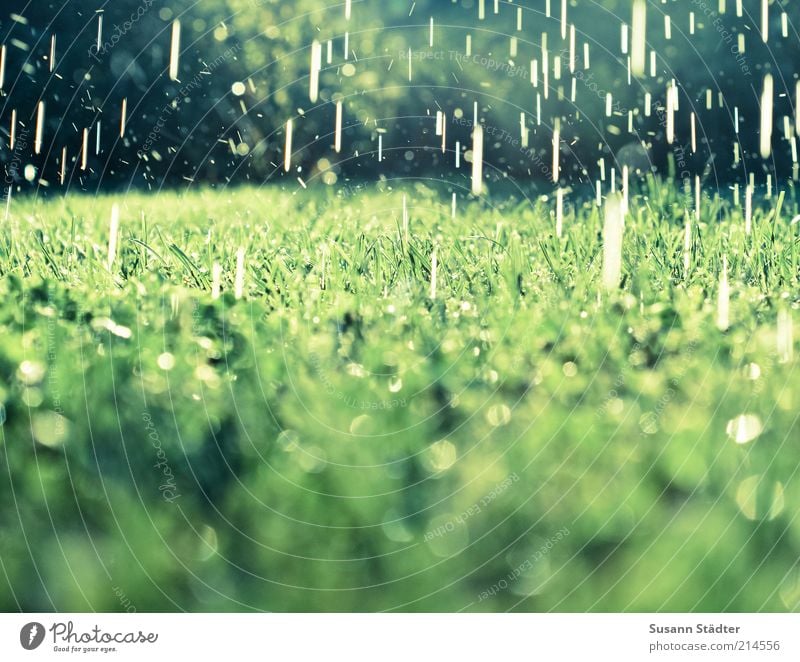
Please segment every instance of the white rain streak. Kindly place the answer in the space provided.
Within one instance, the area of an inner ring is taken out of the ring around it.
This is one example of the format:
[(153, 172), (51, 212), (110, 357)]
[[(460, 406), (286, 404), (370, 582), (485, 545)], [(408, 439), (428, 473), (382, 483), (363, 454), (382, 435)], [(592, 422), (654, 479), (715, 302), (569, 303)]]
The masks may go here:
[(342, 117), (343, 113), (342, 104), (342, 100), (336, 102), (335, 127), (335, 141), (334, 148), (336, 153), (340, 153), (342, 144)]
[(645, 0), (634, 0), (632, 14), (631, 39), (631, 70), (634, 76), (639, 77), (645, 73), (646, 59), (646, 4)]
[(564, 190), (558, 187), (556, 195), (556, 235), (558, 238), (562, 238), (563, 224), (563, 206)]
[(769, 158), (771, 151), (771, 145), (773, 126), (773, 78), (771, 74), (766, 74), (764, 79), (763, 90), (761, 97), (760, 139), (760, 154), (762, 158)]
[(39, 101), (38, 106), (35, 133), (34, 150), (37, 155), (41, 153), (43, 142), (45, 118), (45, 106), (44, 101)]
[(800, 136), (800, 80), (796, 81), (795, 94), (795, 130), (798, 136)]
[(126, 127), (127, 117), (127, 96), (122, 101), (121, 111), (120, 118), (120, 138), (124, 138), (125, 131)]
[(322, 63), (322, 46), (317, 40), (313, 40), (311, 46), (311, 57), (309, 83), (309, 98), (312, 103), (316, 103), (319, 96), (319, 86), (320, 74)]
[(556, 117), (554, 124), (552, 148), (553, 146), (552, 165), (552, 179), (553, 183), (557, 183), (559, 178), (559, 165), (560, 143), (560, 119)]
[(120, 214), (119, 205), (114, 203), (111, 210), (108, 247), (107, 268), (111, 272), (116, 259), (119, 230)]
[(60, 184), (64, 185), (66, 178), (67, 151), (66, 146), (62, 148), (61, 157), (60, 172), (59, 174)]
[(691, 216), (686, 210), (685, 215), (684, 242), (684, 254), (683, 258), (684, 278), (688, 277), (689, 272), (691, 265), (692, 231)]
[(779, 363), (790, 363), (793, 359), (793, 323), (791, 310), (787, 308), (781, 308), (778, 312), (777, 320), (776, 341), (776, 347)]
[(430, 287), (430, 297), (432, 301), (436, 299), (437, 292), (438, 260), (437, 251), (434, 247), (431, 257)]
[(745, 234), (750, 235), (752, 231), (752, 219), (753, 213), (752, 209), (753, 187), (748, 184), (745, 188)]
[(177, 19), (173, 21), (171, 36), (170, 58), (169, 69), (169, 78), (174, 81), (178, 81), (179, 67), (181, 29), (180, 21)]
[(728, 267), (727, 256), (724, 256), (722, 271), (720, 275), (718, 292), (717, 309), (717, 315), (716, 324), (718, 329), (726, 332), (730, 325), (730, 291), (728, 279)]
[(483, 187), (483, 146), (484, 141), (483, 128), (481, 124), (475, 124), (473, 130), (472, 168), (471, 187), (472, 193), (477, 196), (481, 194)]
[(211, 294), (213, 299), (218, 299), (220, 295), (221, 291), (222, 266), (218, 262), (214, 262), (212, 266), (212, 275)]
[(81, 163), (81, 170), (84, 171), (88, 168), (89, 135), (89, 129), (84, 127), (82, 135)]
[(240, 247), (237, 251), (236, 256), (236, 269), (234, 285), (234, 294), (236, 300), (243, 298), (245, 278), (245, 251), (244, 247)]
[(620, 286), (622, 258), (622, 246), (624, 217), (622, 211), (622, 200), (620, 194), (612, 194), (607, 197), (604, 208), (603, 249), (602, 283), (605, 290), (611, 291), (616, 289)]
[[(5, 80), (6, 65), (7, 53), (7, 47), (3, 44), (0, 48), (0, 90), (2, 90), (4, 86)], [(797, 84), (800, 85), (800, 83)]]
[(17, 112), (16, 109), (12, 109), (11, 115), (10, 126), (9, 149), (13, 151), (16, 143)]
[(287, 172), (291, 169), (292, 159), (293, 119), (289, 119), (286, 123), (285, 135), (284, 158), (284, 171)]
[(409, 215), (407, 203), (407, 197), (404, 193), (402, 200), (402, 227), (404, 239), (407, 245), (409, 239)]
[(666, 101), (667, 110), (666, 125), (666, 136), (668, 144), (673, 144), (675, 137), (675, 126), (674, 115), (676, 110), (675, 105), (676, 88), (670, 86), (667, 88)]

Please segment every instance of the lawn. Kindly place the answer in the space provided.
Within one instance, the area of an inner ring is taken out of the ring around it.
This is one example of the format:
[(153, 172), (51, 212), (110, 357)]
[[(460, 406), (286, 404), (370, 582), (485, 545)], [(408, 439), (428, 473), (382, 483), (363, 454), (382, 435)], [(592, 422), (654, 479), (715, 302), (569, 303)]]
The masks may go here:
[[(459, 188), (454, 216), (450, 191), (409, 181), (289, 190), (272, 188), (12, 200), (0, 243), (0, 608), (36, 611), (423, 610), (539, 611), (632, 610), (736, 611), (800, 609), (800, 436), (798, 428), (798, 360), (788, 340), (799, 299), (800, 227), (792, 188), (783, 199), (758, 193), (749, 234), (741, 206), (707, 193), (697, 223), (690, 200), (690, 248), (685, 251), (685, 199), (652, 179), (632, 199), (624, 230), (621, 285), (613, 291), (602, 287), (603, 211), (568, 194), (561, 238), (555, 236), (554, 199), (494, 196), (478, 201)], [(725, 257), (730, 291), (729, 327), (720, 330), (718, 298)], [(109, 262), (109, 225), (115, 203), (119, 210), (119, 241)]]

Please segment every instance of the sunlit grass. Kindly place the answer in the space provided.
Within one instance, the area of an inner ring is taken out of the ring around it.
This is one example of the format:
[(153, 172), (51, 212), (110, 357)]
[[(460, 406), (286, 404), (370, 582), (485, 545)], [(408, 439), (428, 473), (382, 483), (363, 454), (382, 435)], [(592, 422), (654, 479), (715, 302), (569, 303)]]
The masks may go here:
[[(742, 209), (714, 196), (703, 199), (701, 218), (688, 221), (683, 200), (673, 188), (653, 181), (631, 198), (615, 266), (603, 278), (604, 209), (571, 198), (524, 201), (495, 198), (477, 201), (458, 188), (456, 215), (450, 193), (417, 184), (400, 191), (368, 185), (334, 192), (258, 190), (13, 202), (0, 249), (2, 403), (2, 520), (0, 606), (30, 609), (120, 609), (116, 586), (140, 609), (589, 609), (744, 610), (796, 608), (800, 526), (797, 520), (797, 363), (791, 346), (800, 253), (795, 202), (755, 199), (749, 234)], [(486, 600), (482, 595), (562, 530), (568, 532), (518, 581)], [(719, 325), (722, 274), (727, 281), (726, 325)], [(488, 493), (497, 496), (464, 521)], [(425, 536), (455, 520), (454, 531)]]

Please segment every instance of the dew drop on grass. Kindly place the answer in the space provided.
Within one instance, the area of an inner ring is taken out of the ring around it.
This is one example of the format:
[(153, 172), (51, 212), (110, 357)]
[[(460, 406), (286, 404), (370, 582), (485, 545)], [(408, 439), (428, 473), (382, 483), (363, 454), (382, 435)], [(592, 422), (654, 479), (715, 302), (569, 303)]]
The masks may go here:
[(500, 405), (495, 405), (489, 408), (486, 415), (486, 418), (489, 424), (494, 427), (499, 427), (507, 425), (511, 419), (511, 410), (505, 403)]
[(163, 352), (157, 359), (157, 364), (160, 369), (165, 371), (169, 371), (173, 369), (175, 365), (175, 359), (174, 355), (168, 352)]
[(443, 472), (450, 468), (455, 464), (457, 457), (456, 449), (453, 443), (446, 439), (432, 443), (423, 454), (423, 461), (428, 469), (433, 473)]
[(373, 429), (373, 419), (368, 415), (364, 414), (356, 417), (352, 420), (349, 429), (351, 434), (360, 436), (369, 435)]
[(726, 432), (729, 437), (738, 444), (745, 444), (754, 440), (762, 433), (763, 427), (761, 420), (757, 415), (751, 414), (742, 414), (730, 420), (726, 427)]
[(413, 540), (413, 534), (406, 525), (400, 514), (396, 511), (388, 511), (385, 516), (382, 525), (382, 529), (385, 536), (390, 540), (400, 543), (407, 543)]
[(788, 572), (783, 581), (779, 590), (779, 594), (782, 602), (789, 611), (794, 612), (800, 611), (800, 566), (797, 566)]
[(33, 414), (31, 420), (31, 431), (35, 440), (42, 445), (52, 448), (56, 448), (62, 446), (66, 441), (68, 436), (69, 422), (65, 417), (58, 413), (50, 411), (43, 411)]
[(46, 369), (43, 363), (37, 361), (25, 360), (19, 366), (17, 373), (17, 378), (24, 384), (29, 386), (37, 384), (43, 379)]
[(783, 483), (779, 482), (772, 482), (764, 475), (753, 475), (741, 481), (736, 492), (736, 502), (743, 515), (750, 520), (773, 520), (783, 511), (785, 503)]
[(297, 462), (300, 468), (305, 472), (315, 474), (323, 471), (327, 463), (327, 456), (325, 452), (322, 448), (315, 446), (311, 446), (303, 449), (303, 452), (299, 453), (296, 457)]
[(218, 536), (216, 531), (213, 527), (206, 525), (201, 525), (199, 532), (200, 540), (198, 545), (199, 549), (199, 557), (201, 561), (206, 561), (212, 558), (218, 551)]
[(276, 443), (280, 449), (286, 452), (293, 452), (299, 448), (299, 437), (298, 433), (290, 429), (286, 429), (281, 432), (276, 439)]
[(745, 369), (745, 373), (748, 379), (753, 381), (758, 380), (761, 376), (761, 367), (756, 363), (752, 362), (747, 365)]

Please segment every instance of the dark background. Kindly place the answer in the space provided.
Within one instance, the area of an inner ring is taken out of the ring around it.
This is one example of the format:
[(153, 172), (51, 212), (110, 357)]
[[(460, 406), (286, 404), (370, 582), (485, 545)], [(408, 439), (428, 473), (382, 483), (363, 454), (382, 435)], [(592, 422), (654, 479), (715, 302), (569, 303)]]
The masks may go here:
[[(780, 2), (770, 5), (771, 30), (768, 45), (761, 42), (757, 2), (744, 3), (754, 13), (737, 19), (733, 0), (724, 15), (717, 15), (717, 0), (648, 3), (648, 47), (658, 52), (658, 76), (628, 83), (624, 56), (620, 51), (620, 25), (631, 20), (631, 2), (572, 2), (567, 20), (576, 24), (578, 56), (587, 40), (591, 48), (591, 77), (577, 83), (577, 104), (569, 103), (570, 79), (565, 61), (561, 81), (551, 80), (551, 95), (542, 107), (542, 126), (535, 126), (535, 93), (528, 76), (531, 57), (540, 58), (541, 34), (546, 31), (551, 55), (568, 47), (560, 34), (560, 2), (552, 1), (552, 18), (544, 16), (544, 0), (500, 5), (500, 14), (493, 14), (493, 0), (486, 0), (486, 21), (478, 21), (477, 1), (353, 2), (351, 21), (345, 21), (343, 4), (318, 0), (203, 0), (195, 3), (157, 0), (3, 2), (0, 33), (8, 51), (0, 114), (6, 186), (36, 187), (40, 193), (59, 189), (60, 151), (68, 147), (67, 186), (88, 191), (126, 187), (153, 188), (206, 182), (211, 184), (280, 181), (295, 188), (299, 175), (309, 184), (327, 171), (326, 183), (407, 175), (447, 178), (455, 176), (453, 148), (457, 139), (469, 146), (473, 101), (479, 101), (482, 122), (497, 129), (486, 145), (487, 181), (509, 178), (550, 188), (547, 174), (537, 162), (551, 164), (552, 118), (562, 118), (562, 183), (591, 188), (601, 156), (670, 174), (668, 155), (679, 148), (675, 173), (701, 174), (709, 185), (723, 186), (754, 173), (757, 186), (770, 171), (779, 183), (791, 175), (790, 145), (783, 137), (783, 115), (792, 118), (798, 41), (789, 4), (790, 38), (780, 38)], [(627, 109), (641, 108), (646, 90), (663, 106), (667, 82), (674, 77), (681, 89), (675, 144), (667, 147), (658, 113), (634, 118), (635, 137), (627, 133)], [(775, 75), (774, 159), (764, 162), (758, 155), (759, 97), (766, 71)], [(318, 104), (311, 104), (307, 95), (311, 38), (322, 41), (323, 67)], [(183, 23), (179, 83), (167, 76), (171, 25), (176, 17)], [(295, 172), (283, 174), (284, 122), (294, 117)], [(46, 101), (46, 127), (42, 155), (31, 153), (38, 100)], [(344, 137), (342, 154), (333, 152), (334, 99), (344, 96)], [(437, 108), (448, 114), (448, 153), (442, 156), (433, 121)], [(739, 106), (742, 163), (733, 166), (733, 106)], [(11, 110), (17, 109), (22, 139), (13, 152), (8, 146)], [(526, 111), (532, 153), (518, 145), (520, 111)], [(694, 107), (698, 118), (698, 154), (689, 149), (689, 112)], [(89, 169), (79, 169), (82, 129), (90, 128)], [(463, 53), (466, 34), (471, 34), (477, 62), (455, 60), (454, 53)], [(607, 119), (599, 89), (613, 92), (617, 115)], [(120, 107), (128, 97), (128, 124), (124, 139), (119, 138)], [(730, 51), (738, 32), (746, 34), (746, 53), (738, 57)], [(96, 50), (98, 10), (104, 15), (103, 48)], [(50, 73), (48, 56), (52, 34), (57, 38), (55, 71)], [(408, 84), (405, 51), (414, 50), (413, 82)], [(378, 130), (384, 130), (385, 161), (377, 163)], [(672, 40), (664, 40), (664, 10), (672, 17)], [(428, 20), (435, 17), (435, 48), (428, 47)], [(509, 60), (509, 36), (518, 37), (518, 57)], [(516, 6), (525, 7), (522, 32), (516, 32)], [(235, 97), (230, 86), (238, 80), (247, 83), (244, 95)], [(324, 63), (328, 38), (335, 44), (332, 65)], [(350, 31), (350, 58), (343, 60), (344, 31)], [(689, 11), (696, 11), (697, 33), (689, 36)], [(97, 121), (101, 122), (101, 153), (94, 154)], [(714, 93), (714, 110), (704, 108), (707, 88)], [(466, 121), (461, 125), (450, 122), (459, 107)], [(25, 181), (25, 165), (37, 167), (31, 182)], [(563, 85), (566, 100), (557, 100), (557, 85)], [(724, 96), (724, 108), (716, 106), (719, 92)], [(462, 163), (461, 177), (468, 176), (469, 166)]]

